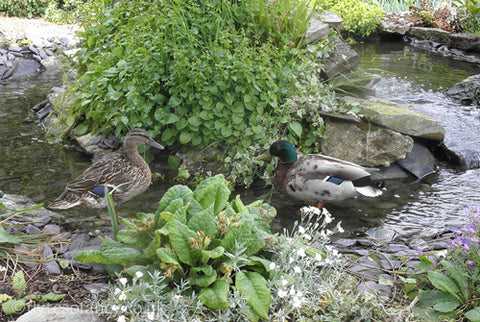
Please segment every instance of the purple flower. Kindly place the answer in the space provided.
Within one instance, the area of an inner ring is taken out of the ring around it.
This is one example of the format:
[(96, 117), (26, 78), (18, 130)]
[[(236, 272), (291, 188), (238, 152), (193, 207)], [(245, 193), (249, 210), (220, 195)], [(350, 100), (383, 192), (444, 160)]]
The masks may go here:
[(471, 266), (475, 264), (474, 263), (472, 260), (468, 260), (470, 261), (467, 261), (467, 265)]

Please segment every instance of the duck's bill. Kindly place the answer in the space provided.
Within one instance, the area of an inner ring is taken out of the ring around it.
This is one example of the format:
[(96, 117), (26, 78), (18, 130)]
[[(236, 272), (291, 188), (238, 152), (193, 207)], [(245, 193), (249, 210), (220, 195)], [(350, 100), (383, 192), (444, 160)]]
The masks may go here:
[(146, 143), (148, 145), (157, 149), (162, 150), (164, 149), (164, 145), (163, 147), (162, 145), (158, 143), (153, 140), (150, 140), (150, 141)]

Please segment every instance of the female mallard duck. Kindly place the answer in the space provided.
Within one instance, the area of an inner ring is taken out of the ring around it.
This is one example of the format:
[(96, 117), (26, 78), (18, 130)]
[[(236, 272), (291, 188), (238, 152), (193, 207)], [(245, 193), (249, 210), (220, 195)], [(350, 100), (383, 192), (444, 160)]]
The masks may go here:
[(320, 203), (338, 201), (353, 197), (359, 194), (370, 197), (375, 197), (381, 195), (382, 191), (371, 181), (370, 172), (377, 169), (365, 168), (353, 163), (331, 157), (314, 154), (301, 155), (297, 160), (297, 154), (293, 145), (287, 141), (281, 140), (273, 143), (270, 148), (270, 154), (279, 157), (280, 161), (275, 172), (273, 179), (273, 183), (275, 187), (279, 192), (307, 202), (316, 202)]
[(151, 182), (151, 172), (148, 165), (140, 155), (137, 150), (138, 145), (146, 144), (158, 149), (164, 149), (164, 147), (151, 139), (147, 132), (141, 129), (132, 129), (127, 135), (125, 139), (119, 156), (108, 157), (101, 159), (90, 166), (79, 176), (74, 180), (68, 183), (64, 191), (59, 197), (49, 204), (49, 208), (54, 209), (68, 209), (80, 205), (90, 208), (98, 209), (106, 207), (105, 190), (105, 185), (112, 194), (114, 200), (117, 205), (130, 199), (146, 190)]

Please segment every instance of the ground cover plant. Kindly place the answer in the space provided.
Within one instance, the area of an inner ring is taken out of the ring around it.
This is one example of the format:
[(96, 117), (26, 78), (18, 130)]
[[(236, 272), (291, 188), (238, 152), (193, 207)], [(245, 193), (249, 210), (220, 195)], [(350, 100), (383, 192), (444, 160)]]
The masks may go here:
[(376, 319), (382, 320), (397, 316), (408, 319), (409, 313), (403, 308), (386, 308), (381, 298), (360, 293), (356, 289), (358, 281), (343, 271), (345, 260), (335, 249), (328, 245), (331, 235), (342, 230), (340, 223), (332, 224), (333, 219), (326, 209), (322, 211), (315, 207), (302, 207), (299, 220), (290, 231), (285, 230), (281, 233), (271, 233), (270, 224), (276, 210), (259, 200), (245, 206), (238, 196), (229, 201), (230, 191), (222, 174), (202, 181), (194, 191), (183, 185), (172, 186), (162, 197), (157, 211), (151, 214), (139, 213), (136, 219), (121, 219), (125, 227), (114, 234), (114, 239), (105, 238), (99, 251), (82, 251), (74, 258), (81, 261), (103, 263), (117, 279), (117, 283), (112, 287), (106, 300), (96, 299), (94, 307), (101, 315), (115, 321), (157, 321), (161, 320), (190, 321), (251, 321), (266, 320), (273, 321), (349, 319), (367, 320)]
[[(428, 279), (434, 289), (425, 290), (420, 293), (420, 300), (417, 306), (427, 308), (429, 308), (420, 312), (426, 316), (437, 319), (461, 320), (466, 318), (470, 321), (480, 321), (480, 280), (479, 276), (480, 254), (480, 208), (476, 207), (469, 207), (466, 214), (468, 224), (464, 228), (453, 228), (454, 238), (447, 243), (448, 251), (446, 258), (440, 262), (440, 267), (428, 272)], [(431, 262), (426, 264), (433, 265)]]

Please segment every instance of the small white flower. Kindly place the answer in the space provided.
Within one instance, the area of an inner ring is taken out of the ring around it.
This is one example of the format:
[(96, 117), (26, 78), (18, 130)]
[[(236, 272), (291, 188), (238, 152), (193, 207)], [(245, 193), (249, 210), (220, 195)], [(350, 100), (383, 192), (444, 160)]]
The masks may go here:
[(112, 305), (111, 308), (111, 310), (115, 312), (119, 310), (119, 306), (117, 305)]
[(302, 304), (302, 300), (301, 297), (297, 296), (294, 296), (293, 298), (293, 302), (292, 304), (294, 308), (300, 308)]
[(274, 270), (276, 267), (276, 263), (275, 262), (271, 262), (269, 266), (270, 271), (271, 270)]
[(315, 256), (315, 260), (321, 262), (323, 259), (322, 255), (320, 253), (316, 253)]
[(175, 301), (179, 301), (182, 297), (183, 296), (179, 294), (176, 294), (176, 296), (175, 294), (173, 298)]
[(295, 260), (293, 257), (290, 257), (289, 260), (289, 264), (293, 263)]
[(343, 226), (342, 228), (339, 224), (338, 228), (338, 232), (343, 233), (344, 231)]
[(284, 286), (285, 287), (288, 283), (288, 281), (282, 277), (281, 282), (282, 286)]
[(119, 300), (122, 301), (126, 300), (127, 298), (126, 294), (123, 292), (122, 291), (118, 297)]
[(7, 270), (7, 268), (3, 266), (0, 265), (0, 272), (8, 271)]
[(146, 315), (147, 319), (151, 321), (153, 321), (155, 318), (155, 312), (147, 312)]
[(295, 296), (295, 290), (293, 284), (290, 289), (289, 294), (293, 296), (294, 294)]
[(308, 241), (310, 241), (312, 238), (312, 236), (308, 234), (304, 234), (303, 237), (304, 238)]
[(122, 291), (118, 288), (115, 288), (114, 295), (116, 295), (120, 293)]
[(143, 277), (143, 273), (141, 271), (137, 271), (135, 274), (136, 277), (139, 278)]
[(126, 312), (127, 311), (127, 307), (123, 305), (123, 306), (120, 307), (120, 309), (122, 312)]
[(305, 232), (305, 230), (303, 226), (299, 226), (298, 229), (298, 231), (300, 234), (304, 234)]
[(297, 250), (297, 254), (301, 257), (305, 257), (306, 255), (305, 250), (302, 248), (298, 248)]
[(287, 296), (288, 294), (286, 290), (282, 289), (281, 288), (278, 292), (278, 296), (281, 298), (283, 298)]
[(301, 273), (302, 272), (300, 267), (299, 266), (295, 266), (294, 268), (294, 272), (297, 273)]
[(122, 315), (118, 317), (117, 322), (126, 322), (126, 319), (124, 315)]
[(122, 285), (126, 285), (127, 281), (128, 281), (127, 278), (123, 277), (124, 278), (120, 278), (119, 281)]

